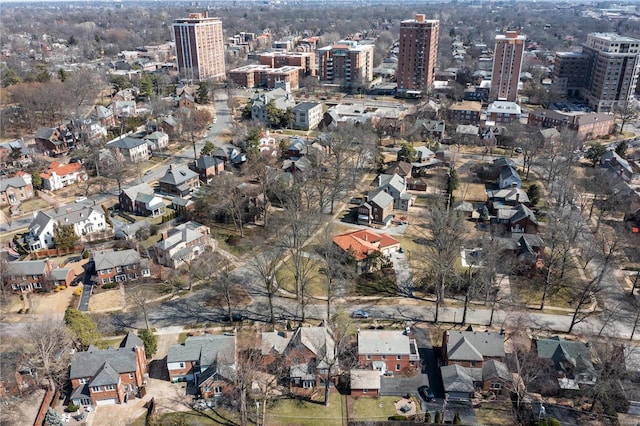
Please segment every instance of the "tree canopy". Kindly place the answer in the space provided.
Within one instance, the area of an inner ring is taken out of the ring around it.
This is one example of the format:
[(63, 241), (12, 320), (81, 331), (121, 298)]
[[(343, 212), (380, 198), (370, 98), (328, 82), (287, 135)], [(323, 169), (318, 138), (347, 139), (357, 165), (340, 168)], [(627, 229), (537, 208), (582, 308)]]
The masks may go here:
[(55, 247), (59, 249), (69, 249), (75, 247), (78, 242), (79, 242), (80, 238), (76, 233), (73, 225), (60, 224), (56, 224), (54, 227), (54, 234), (53, 239)]
[(100, 333), (98, 332), (96, 323), (89, 317), (77, 309), (73, 308), (68, 308), (65, 312), (64, 319), (65, 324), (69, 330), (76, 345), (80, 350), (86, 350), (90, 345), (94, 345), (98, 343), (102, 337)]

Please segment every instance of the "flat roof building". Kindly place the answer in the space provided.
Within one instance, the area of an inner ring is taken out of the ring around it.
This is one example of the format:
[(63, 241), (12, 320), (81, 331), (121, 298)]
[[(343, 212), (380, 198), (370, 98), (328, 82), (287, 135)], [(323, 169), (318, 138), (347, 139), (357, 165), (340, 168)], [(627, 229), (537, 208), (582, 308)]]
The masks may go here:
[(397, 71), (397, 88), (399, 93), (406, 93), (410, 91), (420, 92), (430, 89), (433, 84), (437, 55), (439, 31), (439, 20), (426, 20), (424, 14), (416, 14), (414, 19), (401, 21)]
[(501, 100), (515, 102), (517, 99), (518, 84), (520, 76), (524, 52), (525, 35), (521, 35), (516, 31), (508, 31), (503, 35), (496, 35), (496, 40), (489, 100)]

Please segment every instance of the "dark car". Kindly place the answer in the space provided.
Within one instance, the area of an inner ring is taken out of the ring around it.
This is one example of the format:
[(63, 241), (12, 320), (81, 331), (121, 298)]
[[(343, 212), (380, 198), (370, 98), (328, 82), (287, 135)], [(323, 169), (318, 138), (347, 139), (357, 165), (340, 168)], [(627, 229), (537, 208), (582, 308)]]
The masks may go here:
[(357, 310), (352, 313), (352, 317), (355, 318), (369, 318), (369, 313), (366, 311), (361, 310)]
[(420, 396), (423, 400), (427, 402), (430, 402), (434, 401), (435, 397), (433, 393), (428, 386), (422, 386), (418, 388), (418, 392)]
[(80, 421), (84, 419), (85, 417), (84, 413), (79, 413), (79, 414), (72, 416), (76, 421)]
[(82, 276), (78, 276), (71, 282), (71, 286), (76, 286), (82, 283)]

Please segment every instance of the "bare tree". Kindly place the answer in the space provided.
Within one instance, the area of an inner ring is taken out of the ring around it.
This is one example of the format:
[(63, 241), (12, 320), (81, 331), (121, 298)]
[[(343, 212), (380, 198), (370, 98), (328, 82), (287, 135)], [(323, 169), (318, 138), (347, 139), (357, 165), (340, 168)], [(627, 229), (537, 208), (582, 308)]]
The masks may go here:
[(60, 322), (43, 322), (36, 325), (30, 325), (27, 329), (25, 342), (26, 346), (32, 366), (38, 370), (48, 381), (49, 388), (53, 390), (62, 388), (67, 381), (69, 364), (73, 347), (73, 341), (66, 327)]
[(81, 118), (80, 108), (85, 105), (94, 103), (99, 93), (107, 86), (103, 78), (93, 70), (86, 68), (71, 72), (64, 81), (64, 87), (66, 92), (70, 99), (70, 101), (74, 107), (75, 119)]
[(147, 287), (150, 283), (142, 283), (134, 287), (125, 286), (125, 290), (129, 300), (132, 304), (142, 312), (145, 323), (146, 329), (150, 329), (148, 310), (149, 310), (149, 305), (152, 300), (152, 294)]
[(183, 137), (186, 141), (190, 142), (193, 148), (194, 156), (194, 160), (198, 159), (196, 145), (197, 139), (202, 133), (212, 122), (212, 115), (206, 110), (199, 110), (186, 108), (179, 111), (177, 115), (181, 122), (183, 127)]
[(356, 267), (355, 260), (350, 253), (345, 253), (332, 241), (332, 227), (330, 226), (320, 238), (321, 242), (318, 249), (318, 254), (321, 256), (323, 264), (320, 271), (325, 277), (326, 293), (326, 318), (330, 320), (332, 303), (338, 292), (344, 293), (346, 282), (355, 276)]
[(272, 325), (275, 323), (274, 300), (273, 300), (276, 295), (279, 288), (276, 278), (276, 272), (279, 264), (282, 258), (282, 251), (278, 248), (270, 248), (270, 249), (254, 257), (249, 263), (250, 267), (258, 276), (261, 287), (268, 299), (269, 317), (269, 321)]
[(230, 218), (233, 223), (236, 230), (240, 232), (240, 236), (244, 238), (244, 195), (240, 187), (242, 181), (238, 177), (231, 173), (225, 173), (217, 177), (215, 185), (208, 185), (203, 188), (196, 197), (196, 207), (194, 215), (200, 220), (208, 222), (215, 221), (218, 213), (222, 213), (226, 218)]

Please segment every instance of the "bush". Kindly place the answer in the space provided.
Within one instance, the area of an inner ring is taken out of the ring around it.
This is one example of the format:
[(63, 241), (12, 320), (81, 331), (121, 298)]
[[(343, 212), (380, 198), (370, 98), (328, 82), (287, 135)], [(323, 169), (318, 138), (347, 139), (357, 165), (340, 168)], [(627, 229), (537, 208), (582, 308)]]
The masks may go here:
[(90, 256), (90, 252), (87, 250), (85, 250), (82, 256), (83, 259), (88, 259)]
[(403, 415), (393, 415), (388, 418), (388, 420), (393, 421), (406, 421), (407, 419), (407, 417)]
[(118, 283), (112, 282), (114, 283), (109, 283), (102, 285), (102, 288), (105, 289), (113, 289), (117, 287), (118, 287)]
[(70, 412), (77, 412), (80, 408), (80, 406), (78, 405), (73, 404), (75, 403), (70, 403), (67, 407), (67, 411)]
[(78, 297), (81, 296), (82, 292), (82, 288), (80, 287), (79, 287), (74, 290), (73, 295)]
[(235, 235), (230, 235), (226, 238), (225, 242), (231, 246), (235, 246), (239, 244), (241, 240), (241, 239), (239, 236)]

